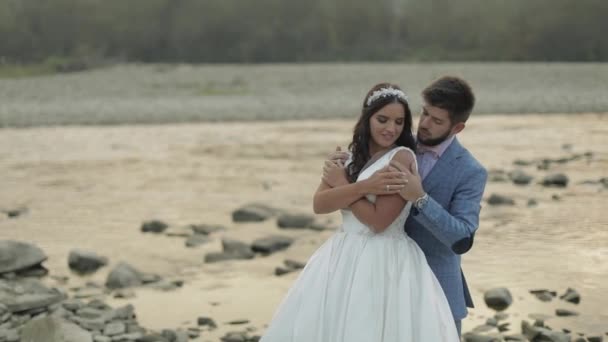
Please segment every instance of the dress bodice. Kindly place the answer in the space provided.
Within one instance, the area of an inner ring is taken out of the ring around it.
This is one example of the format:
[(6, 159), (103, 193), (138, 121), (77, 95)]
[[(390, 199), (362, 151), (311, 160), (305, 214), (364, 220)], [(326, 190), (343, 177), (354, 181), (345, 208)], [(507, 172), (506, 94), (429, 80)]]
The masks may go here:
[[(341, 211), (343, 222), (340, 230), (347, 233), (353, 233), (369, 235), (376, 235), (369, 226), (358, 220), (351, 210), (347, 209), (342, 209)], [(360, 173), (357, 179), (357, 182), (371, 177), (375, 172), (388, 165), (396, 153), (401, 150), (406, 150), (414, 154), (410, 149), (402, 146), (398, 146), (387, 152), (370, 165)], [(398, 238), (404, 238), (405, 234), (403, 228), (405, 222), (409, 214), (411, 206), (411, 202), (408, 201), (400, 213), (384, 232), (377, 235), (381, 235)], [(369, 194), (365, 196), (369, 201), (375, 203), (377, 195)], [(350, 161), (350, 159), (346, 163), (347, 166)], [(416, 160), (414, 155), (414, 161)]]

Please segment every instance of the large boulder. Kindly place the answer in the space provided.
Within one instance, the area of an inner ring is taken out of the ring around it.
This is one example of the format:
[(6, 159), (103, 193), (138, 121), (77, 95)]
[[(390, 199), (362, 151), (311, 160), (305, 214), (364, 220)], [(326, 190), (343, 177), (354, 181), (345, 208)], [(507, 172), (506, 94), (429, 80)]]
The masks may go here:
[(47, 259), (47, 257), (43, 251), (35, 245), (23, 242), (10, 240), (0, 240), (0, 274), (9, 272), (13, 272), (30, 268), (39, 265)]

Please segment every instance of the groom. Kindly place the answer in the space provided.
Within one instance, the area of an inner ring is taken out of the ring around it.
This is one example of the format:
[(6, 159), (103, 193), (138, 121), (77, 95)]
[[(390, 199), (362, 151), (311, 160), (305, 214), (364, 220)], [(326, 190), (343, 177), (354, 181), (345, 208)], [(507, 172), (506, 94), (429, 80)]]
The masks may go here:
[[(479, 223), (480, 204), (487, 179), (487, 171), (460, 143), (456, 137), (464, 128), (475, 103), (474, 95), (468, 83), (459, 78), (446, 76), (436, 80), (424, 89), (422, 93), (424, 103), (417, 131), (417, 154), (418, 170), (410, 170), (397, 162), (393, 161), (390, 168), (376, 173), (369, 180), (369, 193), (378, 194), (394, 193), (400, 189), (399, 194), (406, 200), (412, 202), (412, 211), (405, 224), (404, 230), (422, 249), (430, 266), (442, 287), (449, 303), (455, 320), (459, 335), (461, 334), (461, 321), (467, 314), (467, 307), (474, 307), (461, 267), (461, 256), (472, 247), (474, 235)], [(336, 152), (331, 155), (330, 160), (344, 160), (347, 154), (343, 152)]]

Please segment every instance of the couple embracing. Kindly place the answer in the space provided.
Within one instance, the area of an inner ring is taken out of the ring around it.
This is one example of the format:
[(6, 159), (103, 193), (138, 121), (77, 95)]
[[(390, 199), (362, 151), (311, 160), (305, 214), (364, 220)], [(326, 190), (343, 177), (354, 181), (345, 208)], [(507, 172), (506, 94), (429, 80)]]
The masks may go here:
[(325, 163), (323, 177), (313, 199), (314, 212), (320, 214), (341, 210), (342, 226), (311, 257), (278, 308), (261, 341), (266, 342), (458, 342), (461, 331), (461, 321), (473, 303), (461, 268), (461, 255), (470, 249), (479, 223), (480, 204), (487, 177), (487, 171), (460, 143), (456, 137), (463, 129), (476, 101), (468, 83), (458, 77), (446, 77), (437, 79), (422, 91), (423, 103), (416, 135), (412, 131), (412, 115), (406, 94), (395, 84), (383, 83), (374, 86), (367, 94), (347, 152), (337, 151), (331, 154)]

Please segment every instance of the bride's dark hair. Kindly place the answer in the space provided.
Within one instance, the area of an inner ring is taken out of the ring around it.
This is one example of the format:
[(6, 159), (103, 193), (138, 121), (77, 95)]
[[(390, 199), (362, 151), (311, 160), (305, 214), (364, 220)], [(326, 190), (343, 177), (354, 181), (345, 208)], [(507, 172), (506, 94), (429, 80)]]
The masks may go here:
[(415, 141), (412, 132), (412, 115), (407, 101), (403, 98), (394, 94), (385, 95), (375, 99), (368, 105), (368, 100), (376, 90), (391, 88), (401, 90), (398, 86), (390, 83), (379, 83), (370, 89), (364, 99), (360, 118), (354, 127), (353, 138), (348, 148), (352, 154), (352, 161), (348, 166), (346, 170), (347, 177), (351, 183), (355, 182), (360, 173), (365, 165), (371, 158), (369, 147), (371, 137), (370, 122), (371, 116), (387, 105), (393, 103), (400, 103), (404, 108), (405, 114), (403, 131), (394, 144), (401, 146), (405, 146), (415, 151)]

